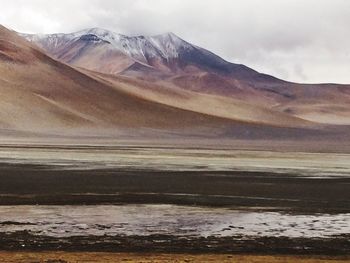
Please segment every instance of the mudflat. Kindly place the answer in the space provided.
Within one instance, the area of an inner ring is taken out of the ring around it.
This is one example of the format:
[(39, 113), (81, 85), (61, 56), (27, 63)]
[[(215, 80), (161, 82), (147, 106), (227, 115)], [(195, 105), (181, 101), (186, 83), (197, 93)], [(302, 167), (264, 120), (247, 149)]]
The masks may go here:
[[(192, 256), (195, 262), (211, 262), (208, 253), (214, 253), (216, 257), (233, 262), (234, 258), (226, 258), (227, 254), (307, 255), (348, 256), (350, 249), (348, 228), (349, 224), (350, 198), (349, 155), (344, 153), (320, 153), (248, 151), (238, 151), (198, 149), (117, 147), (51, 147), (3, 147), (0, 151), (0, 192), (1, 218), (0, 249), (8, 251), (27, 251), (22, 255), (29, 255), (33, 252), (52, 251), (62, 251), (140, 253), (152, 251), (156, 263), (162, 253), (186, 253), (207, 253), (203, 256)], [(306, 262), (323, 262), (318, 259), (305, 257)], [(72, 254), (65, 254), (68, 262), (75, 262)], [(258, 259), (278, 262), (276, 257)], [(188, 256), (182, 256), (177, 260), (186, 262)], [(131, 262), (139, 260), (132, 255)], [(257, 258), (246, 259), (254, 262)]]
[(310, 177), (268, 172), (222, 171), (178, 171), (139, 170), (115, 168), (108, 169), (91, 169), (77, 168), (67, 170), (63, 168), (57, 169), (45, 165), (23, 164), (4, 164), (0, 164), (0, 205), (40, 205), (119, 204), (137, 203), (150, 204), (171, 204), (259, 208), (265, 210), (287, 210), (293, 212), (349, 212), (350, 190), (349, 192), (350, 178), (346, 177), (331, 178), (327, 177)]

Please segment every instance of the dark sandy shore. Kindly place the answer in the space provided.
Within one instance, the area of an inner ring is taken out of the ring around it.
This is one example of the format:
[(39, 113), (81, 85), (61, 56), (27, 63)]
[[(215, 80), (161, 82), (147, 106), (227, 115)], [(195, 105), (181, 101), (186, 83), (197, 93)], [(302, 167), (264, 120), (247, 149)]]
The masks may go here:
[(87, 252), (91, 251), (108, 252), (120, 252), (185, 253), (239, 254), (266, 255), (317, 255), (348, 256), (350, 249), (350, 234), (329, 238), (299, 238), (277, 237), (246, 237), (242, 236), (224, 237), (187, 237), (168, 235), (128, 236), (75, 236), (62, 238), (39, 235), (34, 235), (27, 231), (23, 231), (12, 233), (0, 233), (0, 250), (9, 251), (73, 251)]
[(286, 174), (277, 174), (261, 172), (227, 171), (165, 171), (104, 169), (90, 170), (59, 170), (43, 165), (5, 164), (0, 164), (0, 205), (33, 205), (37, 204), (48, 205), (115, 204), (132, 203), (155, 204), (159, 203), (167, 204), (238, 207), (271, 210), (310, 213), (341, 213), (350, 212), (350, 177), (334, 178), (310, 178)]

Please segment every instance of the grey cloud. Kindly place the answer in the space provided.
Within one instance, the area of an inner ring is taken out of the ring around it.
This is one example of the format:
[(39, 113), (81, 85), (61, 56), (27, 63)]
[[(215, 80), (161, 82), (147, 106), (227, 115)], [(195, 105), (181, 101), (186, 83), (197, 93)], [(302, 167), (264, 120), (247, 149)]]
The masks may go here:
[(233, 62), (242, 63), (261, 71), (294, 81), (323, 82), (350, 82), (350, 26), (350, 1), (346, 0), (195, 0), (64, 0), (57, 1), (36, 0), (0, 0), (1, 12), (0, 23), (21, 32), (41, 33), (70, 32), (91, 27), (101, 27), (121, 33), (135, 35), (143, 34), (150, 35), (172, 31), (186, 40), (210, 50), (228, 60)]

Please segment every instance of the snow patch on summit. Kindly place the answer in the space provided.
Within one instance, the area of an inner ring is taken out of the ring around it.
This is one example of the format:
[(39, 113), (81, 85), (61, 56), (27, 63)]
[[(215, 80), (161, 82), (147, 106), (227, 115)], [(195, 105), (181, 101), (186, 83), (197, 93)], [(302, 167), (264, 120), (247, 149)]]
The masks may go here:
[(160, 51), (163, 57), (167, 59), (176, 58), (179, 56), (180, 52), (184, 50), (188, 50), (193, 48), (193, 46), (172, 33), (165, 33), (167, 34), (163, 34), (151, 37), (148, 37), (149, 41)]
[(67, 34), (32, 35), (26, 34), (19, 34), (28, 40), (36, 43), (45, 48), (50, 50), (55, 49), (79, 40), (85, 35), (89, 36), (94, 35), (100, 39), (111, 44), (116, 49), (122, 52), (137, 61), (143, 63), (148, 63), (149, 59), (156, 58), (168, 61), (175, 58), (178, 58), (181, 53), (186, 50), (194, 49), (195, 47), (180, 38), (173, 33), (168, 33), (152, 36), (128, 36), (120, 34), (107, 30), (99, 28), (90, 28), (92, 29), (87, 29), (73, 33)]

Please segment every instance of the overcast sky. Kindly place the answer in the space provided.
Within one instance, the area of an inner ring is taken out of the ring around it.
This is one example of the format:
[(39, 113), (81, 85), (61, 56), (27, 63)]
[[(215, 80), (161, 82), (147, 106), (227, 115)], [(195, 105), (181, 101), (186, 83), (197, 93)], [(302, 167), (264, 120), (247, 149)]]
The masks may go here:
[(41, 0), (0, 0), (0, 23), (10, 28), (21, 32), (40, 33), (72, 32), (91, 27), (100, 27), (124, 34), (135, 35), (143, 34), (152, 35), (167, 32), (173, 32), (187, 41), (208, 49), (229, 61), (237, 63), (242, 63), (259, 71), (271, 74), (284, 79), (300, 82), (327, 82), (350, 83), (350, 0), (61, 0), (57, 1)]

